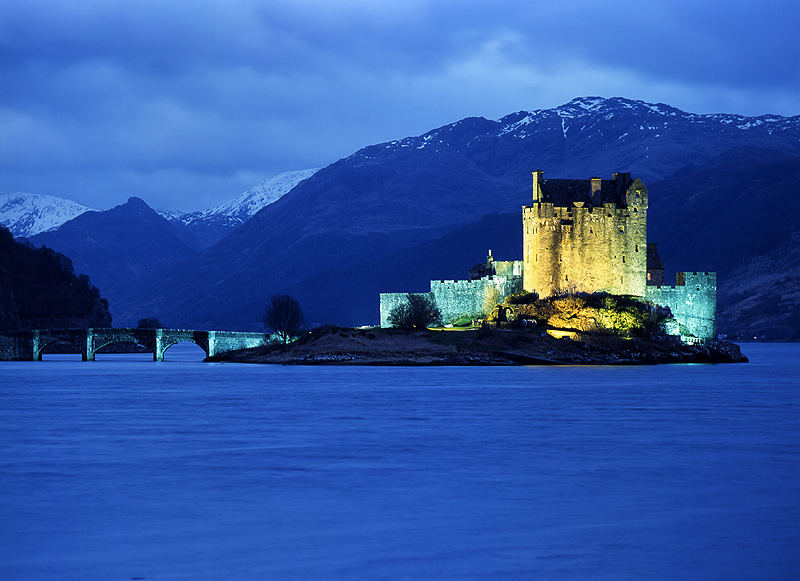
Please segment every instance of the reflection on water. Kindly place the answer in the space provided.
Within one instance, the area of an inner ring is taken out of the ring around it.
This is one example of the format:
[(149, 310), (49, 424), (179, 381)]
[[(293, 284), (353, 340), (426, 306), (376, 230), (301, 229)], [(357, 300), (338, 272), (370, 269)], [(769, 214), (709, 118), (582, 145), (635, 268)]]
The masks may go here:
[(184, 343), (169, 349), (165, 363), (153, 363), (151, 355), (100, 355), (96, 362), (81, 362), (79, 356), (48, 356), (46, 361), (0, 363), (0, 579), (318, 579), (428, 578), (785, 579), (800, 573), (800, 444), (800, 345), (743, 345), (752, 364), (619, 367), (417, 368), (290, 367), (201, 363), (202, 349)]
[[(165, 361), (186, 362), (195, 362), (202, 361), (206, 355), (202, 348), (193, 343), (183, 342), (174, 345), (168, 348), (165, 353)], [(112, 362), (128, 362), (152, 361), (153, 357), (152, 353), (96, 353), (96, 361)], [(62, 362), (75, 361), (81, 361), (81, 354), (49, 354), (45, 353), (42, 357), (42, 361)]]

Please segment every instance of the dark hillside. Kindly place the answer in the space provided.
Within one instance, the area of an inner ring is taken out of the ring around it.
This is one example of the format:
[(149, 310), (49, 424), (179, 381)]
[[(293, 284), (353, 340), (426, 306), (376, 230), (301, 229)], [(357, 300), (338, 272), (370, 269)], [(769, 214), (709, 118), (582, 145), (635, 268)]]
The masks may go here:
[(111, 320), (107, 301), (101, 297), (98, 289), (92, 286), (87, 276), (75, 274), (70, 259), (46, 247), (38, 248), (16, 241), (8, 230), (0, 227), (0, 289), (4, 292), (0, 305), (0, 323), (7, 328), (41, 328), (102, 327), (111, 326)]

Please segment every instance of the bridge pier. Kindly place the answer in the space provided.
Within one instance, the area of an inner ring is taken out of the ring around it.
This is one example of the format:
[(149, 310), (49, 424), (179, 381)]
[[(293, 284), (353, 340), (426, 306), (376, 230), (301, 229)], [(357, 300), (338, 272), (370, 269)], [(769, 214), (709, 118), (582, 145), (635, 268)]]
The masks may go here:
[(34, 330), (32, 340), (32, 361), (42, 361), (42, 356), (40, 344), (40, 330)]
[(82, 361), (95, 361), (94, 340), (94, 330), (90, 328), (86, 330), (86, 336), (84, 344), (84, 349), (82, 355)]
[(207, 357), (211, 357), (211, 356), (215, 355), (216, 331), (208, 331), (207, 348)]
[(155, 335), (153, 355), (153, 361), (164, 361), (164, 346), (163, 329), (160, 328), (155, 330)]

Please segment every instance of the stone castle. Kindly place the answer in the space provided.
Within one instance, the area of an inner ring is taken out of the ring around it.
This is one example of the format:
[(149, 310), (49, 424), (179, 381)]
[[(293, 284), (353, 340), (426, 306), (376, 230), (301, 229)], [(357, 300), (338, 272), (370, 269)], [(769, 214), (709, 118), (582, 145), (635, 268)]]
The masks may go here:
[[(509, 295), (522, 290), (536, 293), (541, 297), (573, 292), (600, 292), (637, 297), (656, 305), (669, 307), (680, 327), (673, 332), (688, 341), (709, 339), (715, 337), (716, 297), (716, 274), (707, 272), (678, 272), (675, 286), (664, 286), (664, 271), (655, 244), (648, 244), (646, 235), (648, 190), (639, 178), (632, 179), (630, 173), (614, 173), (611, 179), (545, 179), (542, 171), (534, 171), (532, 204), (522, 208), (523, 238), (523, 257), (521, 261), (495, 261), (490, 253), (486, 263), (471, 269), (469, 280), (431, 280), (430, 294), (440, 308), (445, 324), (466, 316), (480, 317), (486, 310), (487, 297), (500, 301)], [(380, 293), (381, 327), (389, 326), (388, 317), (393, 307), (406, 299), (407, 293)]]

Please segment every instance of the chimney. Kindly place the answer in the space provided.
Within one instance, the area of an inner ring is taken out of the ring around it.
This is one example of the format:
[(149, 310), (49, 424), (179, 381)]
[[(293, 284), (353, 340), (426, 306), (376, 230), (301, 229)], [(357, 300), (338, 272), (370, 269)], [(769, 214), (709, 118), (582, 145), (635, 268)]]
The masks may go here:
[(601, 194), (602, 178), (594, 177), (590, 179), (591, 185), (591, 200), (592, 206), (596, 207), (602, 205), (602, 198)]
[(533, 176), (533, 202), (543, 202), (543, 197), (542, 190), (541, 186), (543, 182), (543, 170), (536, 170), (532, 172)]
[(630, 172), (613, 172), (613, 178), (616, 183), (618, 190), (622, 190), (627, 188), (632, 182)]

